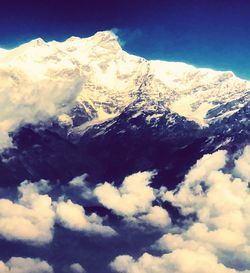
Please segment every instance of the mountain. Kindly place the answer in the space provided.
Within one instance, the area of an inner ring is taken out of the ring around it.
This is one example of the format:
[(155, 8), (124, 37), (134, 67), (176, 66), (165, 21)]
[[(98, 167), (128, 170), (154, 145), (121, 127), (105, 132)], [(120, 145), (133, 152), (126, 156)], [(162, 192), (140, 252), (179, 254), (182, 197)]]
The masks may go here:
[(10, 50), (0, 50), (0, 102), (1, 111), (0, 124), (1, 154), (0, 171), (4, 185), (16, 184), (26, 179), (34, 181), (43, 178), (55, 181), (65, 182), (86, 172), (96, 182), (107, 179), (119, 181), (126, 175), (139, 171), (156, 169), (159, 173), (154, 182), (157, 186), (164, 180), (166, 185), (171, 188), (181, 181), (185, 173), (196, 160), (206, 153), (210, 153), (221, 148), (226, 148), (233, 153), (249, 142), (249, 110), (250, 82), (239, 78), (229, 71), (215, 71), (211, 69), (199, 68), (183, 63), (160, 61), (151, 61), (129, 54), (122, 50), (117, 37), (111, 32), (106, 31), (97, 33), (89, 38), (72, 37), (63, 42), (46, 42), (41, 39), (37, 39)]

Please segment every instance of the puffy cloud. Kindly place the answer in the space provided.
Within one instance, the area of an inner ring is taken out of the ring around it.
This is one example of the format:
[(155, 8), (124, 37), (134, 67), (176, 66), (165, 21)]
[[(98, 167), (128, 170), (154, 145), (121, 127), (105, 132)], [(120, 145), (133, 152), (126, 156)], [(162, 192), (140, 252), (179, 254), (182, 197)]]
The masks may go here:
[(203, 156), (200, 160), (198, 160), (194, 167), (190, 170), (186, 177), (186, 181), (187, 183), (192, 182), (204, 180), (213, 170), (218, 170), (224, 167), (225, 164), (227, 159), (226, 155), (227, 155), (226, 151), (222, 150), (220, 150), (212, 154), (207, 154)]
[(188, 173), (185, 178), (184, 182), (177, 186), (177, 188), (173, 191), (168, 191), (162, 199), (173, 203), (173, 205), (178, 206), (181, 204), (183, 214), (187, 214), (196, 212), (201, 206), (205, 199), (204, 198), (205, 192), (207, 187), (209, 187), (207, 178), (216, 171), (218, 171), (224, 167), (226, 163), (227, 157), (225, 151), (217, 151), (217, 152), (203, 156), (194, 166)]
[(87, 183), (86, 179), (88, 175), (87, 174), (83, 174), (83, 175), (76, 177), (70, 181), (69, 180), (69, 184), (68, 182), (70, 188), (75, 188), (82, 193), (81, 194), (81, 195), (83, 199), (88, 200), (92, 199), (93, 197), (93, 191), (88, 184), (88, 181)]
[(244, 246), (247, 242), (245, 236), (240, 232), (227, 229), (223, 228), (213, 230), (209, 230), (205, 224), (199, 223), (194, 223), (189, 229), (181, 234), (166, 234), (159, 239), (157, 243), (158, 247), (162, 250), (166, 250), (171, 251), (179, 249), (189, 249), (195, 251), (204, 248), (208, 250), (213, 252), (218, 253), (218, 251), (229, 251)]
[[(25, 72), (23, 67), (16, 67), (14, 68), (10, 66), (8, 68), (0, 66), (0, 71), (0, 107), (1, 111), (0, 124), (0, 136), (1, 140), (0, 149), (1, 149), (11, 146), (11, 141), (8, 135), (8, 133), (14, 130), (24, 123), (37, 123), (45, 120), (51, 117), (59, 115), (70, 109), (73, 99), (80, 90), (81, 86), (80, 80), (73, 76), (72, 78), (60, 77), (59, 75), (48, 78), (46, 75), (46, 66), (44, 66), (43, 71), (38, 71), (39, 79), (37, 75), (29, 76), (29, 71)], [(38, 67), (38, 62), (36, 66), (30, 65), (33, 67)], [(42, 69), (41, 64), (39, 69)]]
[(243, 152), (243, 153), (239, 158), (239, 159), (235, 161), (235, 171), (242, 179), (247, 181), (248, 183), (250, 180), (250, 145), (249, 145), (247, 146), (246, 146)]
[(42, 244), (50, 242), (53, 236), (54, 216), (55, 216), (52, 204), (52, 199), (46, 194), (40, 194), (43, 190), (48, 190), (48, 185), (46, 181), (41, 181), (33, 184), (26, 181), (20, 184), (18, 189), (20, 196), (16, 203), (7, 199), (0, 199), (0, 235), (8, 240), (19, 240), (33, 244)]
[[(111, 264), (111, 268), (117, 272), (136, 273), (209, 273), (213, 272), (220, 273), (237, 273), (237, 271), (233, 269), (226, 267), (221, 263), (219, 263), (217, 257), (211, 253), (207, 251), (203, 250), (198, 251), (194, 251), (186, 249), (179, 249), (164, 255), (160, 257), (153, 256), (145, 252), (136, 262), (131, 256), (118, 256)], [(244, 273), (249, 273), (250, 271), (244, 271)]]
[(70, 268), (70, 272), (75, 273), (86, 273), (85, 269), (78, 263), (73, 263), (75, 264), (71, 264), (69, 268)]
[(42, 261), (39, 259), (26, 258), (16, 257), (12, 257), (10, 260), (5, 263), (1, 261), (0, 262), (0, 273), (53, 273), (53, 269), (46, 261)]
[(171, 223), (171, 221), (167, 211), (159, 206), (152, 206), (152, 202), (157, 199), (157, 190), (150, 186), (151, 180), (155, 173), (153, 172), (139, 172), (126, 177), (120, 187), (115, 186), (106, 182), (97, 186), (94, 191), (94, 193), (98, 199), (101, 204), (108, 208), (113, 210), (116, 214), (124, 217), (127, 222), (134, 226), (140, 225), (141, 223), (152, 225), (152, 226), (164, 228)]
[(196, 241), (191, 239), (187, 239), (183, 236), (182, 235), (184, 234), (175, 234), (169, 233), (164, 235), (156, 242), (155, 246), (160, 249), (163, 250), (172, 251), (180, 249), (189, 249), (195, 251), (199, 250), (202, 246), (203, 245)]
[[(182, 214), (195, 213), (197, 220), (185, 231), (180, 236), (184, 241), (184, 245), (194, 245), (194, 242), (203, 247), (212, 251), (224, 264), (229, 264), (233, 267), (237, 268), (239, 256), (247, 256), (246, 254), (250, 245), (250, 234), (249, 230), (250, 224), (250, 219), (249, 215), (250, 209), (250, 192), (247, 183), (234, 176), (235, 170), (239, 170), (239, 166), (245, 166), (249, 159), (247, 155), (248, 151), (248, 146), (240, 158), (235, 161), (235, 169), (229, 173), (222, 170), (227, 160), (226, 153), (222, 151), (203, 157), (190, 171), (187, 175), (183, 183), (179, 186), (178, 191), (167, 192), (165, 198), (175, 206), (179, 207)], [(198, 170), (206, 166), (206, 160), (209, 156), (212, 168), (204, 175), (200, 176)], [(242, 268), (249, 269), (249, 257), (240, 263)], [(221, 162), (218, 164), (213, 164), (216, 162)], [(241, 174), (244, 169), (242, 167)], [(199, 175), (193, 175), (194, 173)]]
[(167, 211), (161, 207), (157, 206), (154, 206), (149, 209), (148, 213), (143, 215), (139, 217), (140, 220), (153, 226), (160, 227), (164, 228), (165, 227), (171, 224), (171, 219)]
[(111, 227), (103, 225), (103, 219), (97, 215), (98, 214), (93, 213), (89, 216), (86, 215), (83, 207), (79, 205), (74, 203), (70, 200), (66, 201), (59, 201), (57, 205), (56, 212), (57, 218), (58, 220), (63, 226), (72, 230), (80, 231), (84, 231), (90, 233), (94, 233), (99, 234), (105, 236), (112, 236), (116, 235), (116, 233)]
[(154, 191), (149, 185), (152, 177), (155, 174), (151, 172), (140, 172), (129, 176), (125, 178), (120, 188), (118, 188), (106, 182), (104, 184), (97, 186), (94, 192), (98, 199), (100, 203), (109, 208), (119, 215), (132, 216), (137, 213), (147, 211), (151, 206), (152, 202), (155, 198)]
[(83, 207), (74, 203), (70, 200), (66, 202), (60, 198), (59, 201), (53, 201), (51, 197), (47, 194), (51, 189), (49, 183), (42, 179), (40, 182), (32, 183), (28, 181), (22, 182), (18, 188), (19, 197), (14, 201), (7, 199), (0, 199), (0, 236), (11, 241), (20, 241), (34, 245), (41, 245), (49, 243), (52, 241), (53, 237), (55, 221), (59, 222), (66, 228), (73, 230), (83, 231), (89, 233), (95, 233), (104, 236), (115, 236), (117, 232), (110, 227), (103, 224), (103, 219), (95, 213), (89, 215), (86, 215)]
[(235, 166), (230, 171), (226, 165), (228, 158), (226, 151), (220, 151), (204, 156), (194, 165), (185, 177), (184, 181), (173, 191), (166, 191), (162, 198), (178, 208), (180, 213), (185, 217), (191, 214), (195, 216), (192, 221), (176, 229), (169, 230), (170, 232), (162, 236), (154, 245), (161, 251), (167, 253), (159, 257), (152, 256), (146, 253), (136, 260), (129, 256), (118, 256), (111, 264), (112, 268), (119, 272), (141, 272), (196, 273), (207, 273), (214, 272), (229, 273), (250, 272), (250, 200), (250, 190), (246, 181), (248, 181), (249, 147), (246, 147), (240, 157), (235, 162)]

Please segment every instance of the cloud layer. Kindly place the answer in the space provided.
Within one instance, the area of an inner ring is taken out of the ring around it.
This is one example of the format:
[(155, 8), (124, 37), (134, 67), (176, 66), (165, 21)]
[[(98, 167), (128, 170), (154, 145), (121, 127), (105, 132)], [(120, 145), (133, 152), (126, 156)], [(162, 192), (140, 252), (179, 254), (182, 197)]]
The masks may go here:
[[(24, 181), (18, 188), (18, 198), (12, 200), (5, 198), (0, 199), (0, 236), (7, 240), (18, 241), (37, 246), (50, 243), (53, 239), (56, 224), (75, 232), (82, 232), (88, 235), (100, 235), (104, 237), (113, 237), (112, 242), (116, 242), (118, 236), (124, 236), (124, 231), (134, 228), (129, 238), (133, 238), (137, 231), (144, 230), (157, 231), (157, 240), (143, 248), (143, 254), (137, 258), (127, 255), (114, 256), (110, 266), (113, 271), (129, 273), (221, 273), (250, 273), (250, 196), (248, 168), (250, 164), (250, 146), (247, 146), (242, 152), (232, 156), (225, 151), (219, 151), (203, 156), (189, 171), (186, 175), (183, 182), (171, 191), (166, 188), (156, 189), (152, 187), (152, 179), (156, 172), (141, 172), (125, 177), (120, 186), (106, 182), (90, 187), (85, 175), (79, 176), (69, 182), (67, 186), (59, 187), (56, 196), (48, 181), (41, 180), (35, 183)], [(7, 262), (0, 262), (0, 272), (13, 273), (27, 272), (21, 266), (28, 263), (34, 272), (53, 272), (52, 267), (45, 262), (40, 260), (27, 258), (12, 258)], [(104, 218), (95, 213), (87, 213), (80, 200), (87, 204), (106, 207), (119, 217), (114, 222), (108, 213)], [(167, 202), (177, 209), (181, 217), (171, 221), (170, 216), (163, 203)], [(87, 272), (79, 263), (70, 263), (65, 267), (71, 272)], [(79, 199), (75, 199), (62, 192), (66, 188), (70, 190), (77, 189)], [(152, 255), (152, 250), (159, 255)], [(138, 249), (138, 253), (142, 253), (142, 249)], [(119, 228), (123, 224), (123, 231)]]
[(14, 201), (7, 199), (0, 199), (0, 236), (11, 241), (21, 241), (28, 244), (37, 245), (49, 244), (53, 240), (54, 228), (55, 222), (71, 230), (94, 234), (98, 234), (104, 236), (113, 236), (117, 234), (112, 228), (103, 224), (103, 219), (95, 213), (86, 216), (84, 207), (69, 200), (64, 201), (63, 197), (55, 201), (46, 193), (51, 190), (48, 181), (43, 180), (39, 182), (33, 183), (25, 181), (18, 187), (19, 197), (16, 201)]
[(179, 212), (185, 217), (191, 215), (195, 215), (195, 220), (178, 227), (177, 232), (170, 232), (165, 234), (155, 243), (154, 248), (166, 253), (161, 256), (155, 256), (145, 253), (137, 260), (127, 255), (118, 256), (111, 264), (114, 271), (131, 273), (136, 272), (165, 273), (209, 273), (211, 272), (222, 273), (250, 272), (250, 234), (249, 230), (250, 224), (250, 191), (248, 185), (249, 180), (248, 171), (248, 167), (250, 163), (249, 150), (249, 146), (244, 149), (241, 156), (235, 160), (235, 167), (229, 171), (226, 166), (228, 158), (226, 151), (219, 151), (209, 155), (206, 155), (196, 163), (186, 176), (184, 181), (174, 191), (167, 191), (162, 198), (166, 201), (171, 202), (173, 206), (179, 208)]

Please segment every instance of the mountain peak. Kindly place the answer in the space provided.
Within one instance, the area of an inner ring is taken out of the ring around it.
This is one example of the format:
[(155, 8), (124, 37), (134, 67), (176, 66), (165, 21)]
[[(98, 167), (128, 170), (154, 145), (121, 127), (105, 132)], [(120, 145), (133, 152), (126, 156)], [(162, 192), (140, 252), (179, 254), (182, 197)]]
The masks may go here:
[(94, 35), (91, 38), (92, 41), (97, 45), (103, 46), (107, 48), (109, 48), (108, 47), (112, 49), (112, 48), (121, 49), (120, 45), (118, 41), (118, 37), (111, 31), (101, 31), (99, 32), (98, 32)]
[(72, 36), (65, 41), (66, 42), (74, 42), (82, 40), (81, 39), (81, 38), (76, 36)]
[(101, 31), (97, 32), (91, 37), (95, 39), (100, 39), (104, 41), (109, 41), (109, 40), (113, 41), (117, 41), (118, 39), (118, 37), (111, 31)]
[(46, 44), (46, 42), (41, 38), (38, 38), (31, 40), (28, 44), (35, 46), (41, 46)]

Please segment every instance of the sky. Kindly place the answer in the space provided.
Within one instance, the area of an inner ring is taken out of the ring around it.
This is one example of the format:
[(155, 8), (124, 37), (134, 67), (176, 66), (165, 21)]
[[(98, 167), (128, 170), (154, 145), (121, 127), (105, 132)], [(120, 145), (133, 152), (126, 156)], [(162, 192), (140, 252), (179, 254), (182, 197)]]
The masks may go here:
[(246, 0), (150, 0), (145, 1), (139, 0), (108, 0), (104, 1), (96, 0), (78, 0), (64, 1), (54, 0), (32, 1), (16, 1), (10, 0), (1, 2), (0, 17), (0, 47), (10, 48), (34, 38), (41, 37), (46, 40), (62, 40), (73, 35), (83, 37), (89, 36), (98, 31), (114, 29), (120, 38), (124, 49), (131, 53), (150, 59), (158, 59), (176, 61), (181, 61), (201, 67), (208, 67), (220, 70), (230, 70), (245, 79), (250, 79), (250, 67), (249, 63), (250, 57), (250, 2)]

